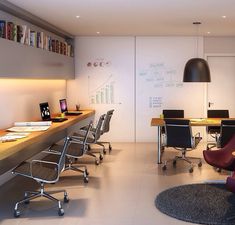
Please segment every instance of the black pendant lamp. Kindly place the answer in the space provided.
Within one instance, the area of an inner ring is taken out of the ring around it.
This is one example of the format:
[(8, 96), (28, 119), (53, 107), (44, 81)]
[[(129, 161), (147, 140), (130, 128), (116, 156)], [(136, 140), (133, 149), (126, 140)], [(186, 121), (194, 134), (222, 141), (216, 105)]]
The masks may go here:
[[(198, 58), (193, 58), (188, 61), (185, 66), (184, 73), (183, 82), (211, 82), (210, 71), (209, 66), (206, 60), (201, 58), (200, 58), (196, 57)], [(202, 23), (200, 22), (195, 22), (192, 24), (196, 25), (200, 25)], [(198, 50), (198, 36), (197, 38), (197, 52)]]

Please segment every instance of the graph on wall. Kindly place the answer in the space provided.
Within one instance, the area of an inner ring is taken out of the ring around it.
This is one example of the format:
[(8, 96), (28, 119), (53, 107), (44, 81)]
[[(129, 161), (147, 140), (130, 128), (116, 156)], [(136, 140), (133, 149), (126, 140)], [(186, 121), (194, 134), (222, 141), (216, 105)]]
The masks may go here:
[(87, 62), (87, 68), (89, 72), (88, 79), (88, 83), (89, 105), (94, 104), (98, 105), (101, 104), (121, 104), (118, 101), (116, 89), (117, 89), (117, 82), (112, 70), (112, 61), (108, 60), (103, 57), (99, 57), (92, 61)]
[(113, 75), (111, 74), (103, 81), (99, 82), (95, 81), (96, 82), (92, 81), (92, 80), (91, 76), (88, 76), (88, 82), (89, 98), (90, 104), (115, 104), (115, 90), (116, 82), (114, 79)]

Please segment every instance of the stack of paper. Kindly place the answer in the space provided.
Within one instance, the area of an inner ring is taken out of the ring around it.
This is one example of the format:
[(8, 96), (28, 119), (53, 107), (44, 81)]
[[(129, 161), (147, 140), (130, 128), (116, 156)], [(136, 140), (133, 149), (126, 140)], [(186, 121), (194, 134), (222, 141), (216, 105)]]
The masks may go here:
[(7, 131), (20, 132), (28, 132), (39, 131), (43, 131), (48, 130), (52, 123), (51, 121), (40, 121), (38, 122), (16, 122), (14, 123), (14, 127), (12, 127), (6, 130), (9, 130)]
[(25, 133), (15, 132), (17, 133), (12, 132), (10, 133), (8, 133), (3, 136), (0, 136), (0, 141), (4, 142), (11, 141), (12, 141), (26, 137), (31, 133)]

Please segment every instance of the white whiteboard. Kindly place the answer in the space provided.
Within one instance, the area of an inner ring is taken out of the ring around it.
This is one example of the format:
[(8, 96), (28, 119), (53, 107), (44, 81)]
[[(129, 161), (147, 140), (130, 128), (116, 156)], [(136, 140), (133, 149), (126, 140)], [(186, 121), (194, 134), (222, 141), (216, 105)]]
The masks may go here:
[[(159, 117), (163, 109), (181, 109), (185, 110), (185, 117), (203, 117), (203, 105), (204, 101), (203, 84), (197, 83), (184, 83), (182, 82), (185, 63), (190, 59), (197, 56), (196, 41), (196, 37), (137, 37), (136, 40), (136, 141), (156, 141), (157, 135), (157, 129), (150, 126), (151, 117)], [(203, 47), (203, 42), (202, 38), (199, 38), (199, 57), (202, 57)]]
[(96, 122), (101, 114), (105, 113), (111, 109), (115, 109), (111, 123), (111, 131), (102, 138), (112, 141), (124, 141), (133, 142), (135, 137), (134, 125), (135, 121), (134, 116), (134, 84), (135, 86), (134, 77), (134, 37), (76, 37), (75, 62), (75, 69), (76, 77), (75, 81), (68, 81), (68, 102), (73, 106), (78, 103), (81, 104), (81, 108), (91, 108), (96, 110), (96, 114), (95, 118)]

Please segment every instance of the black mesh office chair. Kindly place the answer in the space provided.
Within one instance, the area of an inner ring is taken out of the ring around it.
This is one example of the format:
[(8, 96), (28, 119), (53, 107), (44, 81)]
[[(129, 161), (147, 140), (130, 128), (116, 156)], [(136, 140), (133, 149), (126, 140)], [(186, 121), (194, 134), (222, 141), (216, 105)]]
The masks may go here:
[[(164, 119), (177, 118), (184, 118), (184, 110), (169, 109), (165, 109), (162, 111)], [(163, 127), (161, 128), (162, 138), (162, 153), (164, 150), (164, 146), (166, 141), (165, 132), (165, 127)]]
[[(101, 131), (101, 135), (105, 134), (105, 133), (109, 132), (110, 128), (110, 123), (114, 110), (110, 110), (106, 113), (105, 117), (102, 127)], [(109, 146), (109, 153), (112, 149), (111, 143), (106, 141), (107, 142), (103, 141), (99, 141), (96, 143), (99, 143), (105, 145), (103, 144), (108, 144)], [(106, 151), (103, 152), (106, 153)]]
[(192, 136), (192, 132), (190, 122), (189, 120), (177, 119), (165, 119), (166, 141), (166, 147), (172, 147), (182, 152), (181, 156), (176, 156), (174, 159), (165, 161), (163, 166), (162, 169), (165, 170), (167, 169), (167, 164), (169, 161), (173, 161), (173, 165), (176, 165), (177, 160), (183, 160), (189, 163), (190, 165), (189, 172), (192, 173), (193, 171), (193, 165), (192, 161), (189, 160), (192, 159), (197, 159), (198, 161), (198, 166), (201, 167), (202, 163), (200, 158), (192, 157), (186, 157), (186, 152), (195, 149), (201, 139), (200, 134), (198, 133), (194, 136)]
[(235, 133), (235, 120), (222, 120), (221, 123), (220, 131), (220, 135), (218, 139), (217, 146), (220, 148), (222, 148), (228, 143)]
[[(212, 148), (217, 146), (217, 144), (220, 132), (220, 127), (216, 126), (208, 126), (207, 128), (207, 132), (211, 137), (215, 139), (215, 143), (208, 143), (207, 146), (207, 150), (211, 149)], [(229, 110), (208, 110), (207, 113), (207, 117), (210, 118), (229, 118)]]
[[(105, 149), (105, 146), (101, 143), (98, 142), (99, 139), (101, 135), (101, 130), (102, 126), (105, 116), (105, 114), (102, 114), (99, 119), (96, 127), (91, 129), (89, 136), (88, 134), (87, 142), (88, 146), (92, 144), (95, 144), (101, 146), (102, 148), (99, 152), (100, 154), (98, 159), (97, 157), (94, 153), (90, 147), (88, 147), (88, 152), (87, 150), (86, 154), (95, 158), (95, 162), (98, 166), (101, 160), (102, 162)], [(86, 127), (84, 127), (80, 130), (79, 131), (74, 133), (73, 136), (82, 137), (84, 136), (84, 131), (85, 133), (87, 129), (87, 125)]]
[[(89, 173), (87, 169), (86, 165), (80, 165), (76, 164), (77, 159), (79, 159), (83, 157), (86, 154), (88, 147), (87, 141), (89, 133), (92, 127), (92, 120), (87, 127), (87, 129), (84, 136), (79, 136), (81, 137), (75, 136), (70, 136), (70, 144), (67, 150), (66, 155), (67, 159), (65, 167), (64, 171), (65, 170), (71, 170), (79, 172), (83, 174), (83, 178), (85, 183), (88, 183), (89, 179), (88, 177)], [(53, 144), (49, 149), (49, 151), (57, 153), (63, 151), (63, 146), (62, 146), (58, 144)]]
[(164, 108), (163, 113), (164, 118), (184, 118), (184, 110), (173, 110), (165, 109)]
[[(21, 213), (18, 208), (19, 204), (24, 203), (29, 203), (29, 201), (39, 197), (44, 197), (50, 200), (58, 202), (58, 208), (59, 208), (58, 212), (59, 216), (64, 216), (64, 211), (59, 200), (55, 198), (44, 190), (44, 184), (48, 184), (58, 182), (60, 173), (63, 171), (65, 164), (65, 159), (67, 148), (70, 143), (70, 139), (71, 138), (67, 137), (64, 142), (63, 149), (60, 155), (49, 152), (43, 152), (44, 156), (42, 160), (36, 160), (26, 161), (17, 166), (12, 172), (14, 174), (19, 175), (30, 178), (36, 181), (40, 184), (40, 191), (29, 191), (25, 192), (25, 196), (23, 200), (20, 201), (15, 204), (14, 213), (14, 217), (19, 217)], [(69, 200), (66, 190), (56, 191), (59, 192), (64, 192), (64, 201), (66, 204)], [(53, 160), (47, 160), (53, 156)]]

